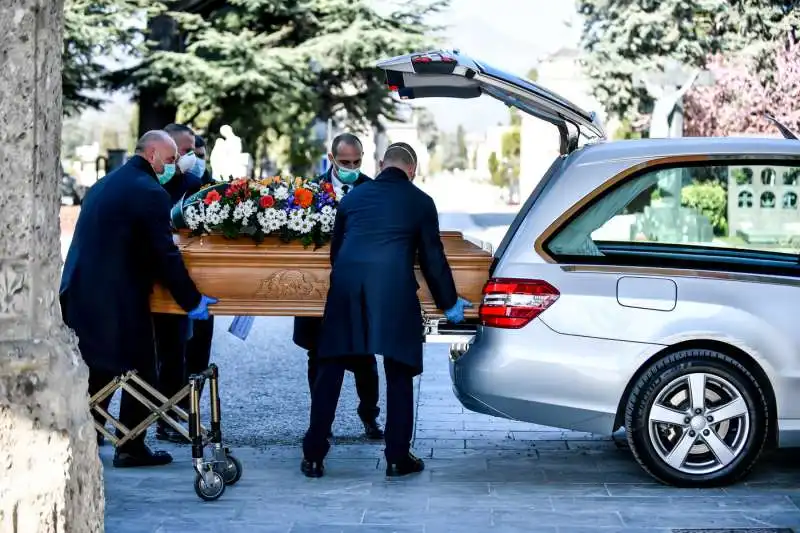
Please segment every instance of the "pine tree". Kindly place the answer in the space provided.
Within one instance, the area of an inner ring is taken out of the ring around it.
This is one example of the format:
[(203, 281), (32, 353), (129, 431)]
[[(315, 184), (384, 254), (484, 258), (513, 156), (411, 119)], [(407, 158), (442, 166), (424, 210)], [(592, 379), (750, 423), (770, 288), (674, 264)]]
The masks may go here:
[(65, 0), (65, 16), (62, 84), (64, 109), (66, 113), (72, 115), (86, 108), (98, 108), (103, 100), (91, 92), (104, 89), (106, 85), (105, 75), (108, 69), (99, 59), (117, 54), (135, 54), (137, 40), (140, 32), (136, 25), (137, 15), (149, 3), (142, 0)]
[(374, 64), (378, 58), (402, 54), (431, 45), (431, 27), (425, 23), (426, 16), (446, 5), (447, 0), (436, 0), (432, 3), (407, 2), (401, 11), (383, 17), (375, 11), (367, 0), (231, 0), (217, 3), (201, 14), (172, 12), (171, 16), (179, 23), (185, 49), (177, 52), (150, 49), (141, 65), (116, 77), (117, 86), (141, 89), (168, 85), (167, 100), (179, 106), (179, 113), (184, 121), (207, 126), (213, 135), (222, 124), (230, 124), (250, 149), (267, 130), (305, 140), (315, 120), (339, 119), (344, 114), (349, 124), (373, 124), (380, 115), (394, 119), (394, 105)]
[(661, 69), (669, 59), (689, 67), (704, 67), (711, 58), (744, 53), (754, 59), (750, 65), (762, 82), (768, 82), (775, 71), (775, 43), (780, 42), (787, 46), (795, 40), (794, 31), (800, 21), (800, 13), (794, 8), (795, 0), (634, 0), (623, 2), (613, 2), (606, 0), (577, 0), (578, 10), (584, 18), (582, 45), (585, 52), (584, 63), (587, 74), (593, 82), (595, 95), (608, 111), (628, 121), (636, 122), (642, 113), (648, 113), (652, 102), (644, 89), (633, 86), (634, 73)]
[(635, 0), (623, 2), (611, 2), (607, 0), (578, 0), (578, 10), (585, 19), (581, 45), (585, 51), (584, 65), (588, 76), (593, 82), (595, 95), (609, 112), (624, 118), (637, 118), (640, 113), (647, 112), (652, 101), (643, 88), (634, 87), (634, 73), (662, 68), (669, 58), (689, 67), (704, 65), (708, 56), (721, 50), (724, 44), (717, 24), (728, 18), (726, 0)]

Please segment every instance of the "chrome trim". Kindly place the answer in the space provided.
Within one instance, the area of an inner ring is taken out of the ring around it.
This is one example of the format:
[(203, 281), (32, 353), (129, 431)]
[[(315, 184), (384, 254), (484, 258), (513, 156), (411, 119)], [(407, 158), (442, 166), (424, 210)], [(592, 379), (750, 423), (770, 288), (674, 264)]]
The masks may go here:
[(731, 281), (769, 284), (796, 287), (800, 287), (800, 279), (774, 275), (700, 270), (656, 267), (617, 266), (581, 265), (560, 265), (561, 271), (576, 273), (595, 273), (624, 275), (629, 274), (649, 276), (710, 279), (724, 281)]

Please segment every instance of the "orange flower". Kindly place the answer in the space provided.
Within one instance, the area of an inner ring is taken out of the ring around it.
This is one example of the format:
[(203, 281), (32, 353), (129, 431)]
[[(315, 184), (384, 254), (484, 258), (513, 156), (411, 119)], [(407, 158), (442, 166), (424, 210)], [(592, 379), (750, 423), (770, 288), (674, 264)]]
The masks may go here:
[(281, 182), (281, 178), (280, 176), (277, 176), (273, 177), (273, 182), (276, 183), (276, 184)]
[(206, 206), (210, 205), (211, 203), (219, 201), (221, 197), (220, 193), (216, 190), (212, 190), (205, 196), (203, 201)]
[(310, 190), (302, 188), (297, 188), (294, 193), (294, 202), (298, 205), (303, 208), (307, 208), (312, 204), (314, 199), (313, 194)]

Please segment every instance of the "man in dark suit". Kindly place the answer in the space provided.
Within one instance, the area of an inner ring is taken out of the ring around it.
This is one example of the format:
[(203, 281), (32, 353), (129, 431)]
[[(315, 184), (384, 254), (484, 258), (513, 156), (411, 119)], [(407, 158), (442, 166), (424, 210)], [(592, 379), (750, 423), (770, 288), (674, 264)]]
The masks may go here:
[[(167, 397), (171, 397), (187, 384), (186, 375), (186, 353), (188, 340), (192, 332), (192, 325), (187, 316), (162, 313), (153, 313), (153, 322), (156, 346), (158, 375), (157, 386), (158, 390)], [(165, 126), (164, 131), (168, 133), (177, 147), (178, 155), (175, 176), (161, 184), (170, 197), (170, 208), (187, 194), (200, 188), (200, 177), (190, 174), (198, 159), (195, 153), (195, 135), (193, 130), (186, 125), (173, 123)], [(178, 443), (187, 443), (186, 439), (166, 422), (159, 420), (157, 424), (156, 439)], [(184, 402), (184, 408), (189, 406)]]
[[(135, 155), (121, 167), (105, 176), (89, 189), (83, 202), (63, 270), (59, 295), (64, 322), (77, 333), (82, 357), (89, 368), (89, 394), (93, 395), (120, 374), (135, 368), (144, 380), (152, 384), (157, 380), (153, 332), (149, 300), (154, 282), (159, 281), (167, 287), (178, 304), (194, 318), (207, 318), (209, 304), (215, 303), (214, 299), (200, 294), (188, 273), (172, 237), (169, 220), (170, 199), (161, 184), (169, 179), (175, 170), (176, 145), (164, 131), (153, 131), (145, 134), (137, 143)], [(153, 452), (145, 444), (143, 434), (115, 450), (114, 465), (120, 467), (164, 465), (173, 460), (166, 452)], [(132, 429), (149, 415), (149, 409), (123, 391), (119, 416), (121, 423)], [(96, 419), (103, 425), (106, 421), (95, 413)], [(110, 397), (101, 405), (107, 410)]]
[[(331, 183), (339, 200), (347, 196), (353, 189), (373, 180), (359, 171), (363, 157), (363, 150), (361, 142), (355, 135), (344, 133), (333, 139), (329, 155), (330, 168), (326, 173), (316, 178), (320, 182)], [(363, 423), (366, 436), (371, 439), (380, 440), (384, 436), (377, 419), (380, 411), (378, 406), (379, 394), (379, 381), (375, 356), (371, 353), (352, 361), (352, 365), (347, 368), (354, 373), (356, 388), (360, 402), (358, 409), (359, 416)], [(314, 317), (295, 317), (293, 340), (295, 344), (308, 351), (308, 377), (309, 391), (313, 392), (319, 365), (317, 356), (322, 319)]]
[(440, 237), (437, 209), (432, 199), (412, 184), (416, 169), (416, 155), (409, 145), (397, 143), (387, 149), (378, 176), (343, 199), (337, 211), (330, 252), (332, 271), (323, 322), (319, 355), (321, 364), (312, 399), (310, 426), (304, 438), (301, 471), (308, 477), (323, 476), (323, 460), (330, 446), (325, 437), (333, 421), (345, 368), (367, 352), (383, 355), (387, 384), (386, 460), (388, 476), (400, 476), (424, 470), (424, 462), (409, 452), (413, 428), (413, 378), (422, 373), (422, 322), (414, 266), (417, 259), (438, 308), (447, 310), (445, 315), (453, 322), (463, 321), (463, 311), (470, 303), (459, 297)]
[[(213, 339), (214, 323), (214, 317), (212, 316), (207, 320), (192, 321), (192, 334), (186, 345), (185, 354), (184, 384), (188, 382), (188, 377), (207, 369), (210, 363), (211, 349)], [(195, 134), (195, 154), (197, 158), (195, 166), (186, 173), (198, 181), (186, 192), (187, 196), (195, 193), (203, 186), (215, 183), (206, 164), (206, 143), (201, 136)], [(189, 410), (189, 398), (185, 397), (180, 403), (182, 408)]]

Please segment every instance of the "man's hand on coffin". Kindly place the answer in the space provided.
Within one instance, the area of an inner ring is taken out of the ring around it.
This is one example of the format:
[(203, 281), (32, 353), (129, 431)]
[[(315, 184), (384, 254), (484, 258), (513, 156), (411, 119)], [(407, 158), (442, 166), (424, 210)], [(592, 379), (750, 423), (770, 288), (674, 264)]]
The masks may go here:
[(467, 308), (472, 308), (473, 304), (467, 300), (459, 296), (455, 305), (449, 310), (445, 311), (445, 315), (448, 321), (455, 324), (460, 323), (464, 321), (464, 310)]
[(201, 295), (201, 300), (197, 307), (188, 313), (188, 318), (195, 320), (206, 320), (210, 317), (209, 313), (208, 306), (215, 304), (219, 301), (215, 298), (204, 295)]

